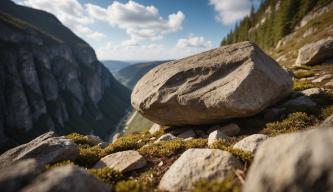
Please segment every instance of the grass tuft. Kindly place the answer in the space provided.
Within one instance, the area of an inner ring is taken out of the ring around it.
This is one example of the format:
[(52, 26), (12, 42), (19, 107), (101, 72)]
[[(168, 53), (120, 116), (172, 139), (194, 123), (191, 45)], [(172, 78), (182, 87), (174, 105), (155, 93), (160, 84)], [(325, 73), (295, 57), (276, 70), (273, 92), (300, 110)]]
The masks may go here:
[(113, 185), (119, 181), (123, 179), (124, 179), (124, 177), (122, 173), (113, 169), (106, 167), (105, 168), (97, 169), (89, 169), (89, 172), (96, 176), (97, 177), (102, 180), (106, 183)]

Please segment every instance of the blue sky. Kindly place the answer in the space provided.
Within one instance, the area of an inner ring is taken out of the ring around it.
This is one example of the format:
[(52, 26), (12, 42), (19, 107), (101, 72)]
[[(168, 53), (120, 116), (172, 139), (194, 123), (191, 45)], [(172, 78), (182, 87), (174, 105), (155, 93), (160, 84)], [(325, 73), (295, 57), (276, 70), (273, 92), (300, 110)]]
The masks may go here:
[(17, 3), (43, 10), (50, 12), (57, 16), (63, 23), (91, 45), (95, 50), (100, 60), (110, 59), (117, 60), (151, 60), (176, 59), (207, 50), (218, 46), (222, 38), (232, 29), (236, 22), (249, 13), (252, 4), (251, 0), (130, 0), (119, 0), (115, 1), (109, 0), (59, 0), (55, 1), (47, 0), (13, 0)]

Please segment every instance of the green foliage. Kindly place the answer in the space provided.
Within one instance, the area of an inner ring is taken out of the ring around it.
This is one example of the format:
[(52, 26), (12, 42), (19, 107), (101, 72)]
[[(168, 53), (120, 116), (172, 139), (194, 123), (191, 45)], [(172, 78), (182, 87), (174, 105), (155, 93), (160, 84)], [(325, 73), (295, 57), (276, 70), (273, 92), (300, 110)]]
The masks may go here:
[(144, 192), (153, 191), (153, 187), (148, 183), (143, 182), (135, 180), (128, 180), (126, 181), (121, 181), (116, 184), (115, 189), (116, 192)]
[(225, 180), (221, 181), (215, 180), (207, 180), (203, 179), (196, 182), (191, 190), (191, 192), (222, 192), (220, 191), (227, 192), (240, 192), (241, 190), (241, 186), (239, 182), (237, 182), (237, 180), (232, 177), (228, 176)]
[(73, 140), (76, 144), (87, 145), (89, 145), (88, 138), (81, 134), (76, 133), (72, 133), (65, 136), (67, 137), (65, 138)]
[(103, 151), (101, 147), (97, 146), (92, 146), (92, 147), (88, 145), (80, 145), (80, 150), (78, 159), (76, 160), (77, 164), (82, 165), (80, 166), (88, 167), (92, 166), (98, 161), (102, 158)]
[(89, 169), (89, 172), (93, 174), (100, 179), (107, 183), (111, 185), (113, 185), (119, 181), (123, 179), (124, 179), (124, 177), (122, 173), (113, 169), (106, 167), (105, 168), (95, 169)]
[(74, 165), (74, 162), (67, 160), (69, 161), (64, 161), (53, 164), (49, 165), (51, 164), (49, 164), (45, 166), (47, 170), (50, 170), (54, 168), (68, 165)]
[(303, 78), (312, 77), (316, 74), (312, 71), (298, 71), (294, 73), (294, 76), (299, 79)]
[(244, 151), (239, 149), (234, 148), (230, 145), (226, 143), (226, 142), (222, 140), (218, 140), (218, 141), (213, 143), (210, 147), (210, 148), (215, 149), (220, 149), (224, 151), (227, 151), (234, 155), (244, 162), (252, 162), (253, 158), (253, 154), (249, 152)]
[(190, 148), (202, 148), (206, 147), (207, 143), (207, 139), (193, 139), (188, 141), (184, 141), (179, 139), (176, 139), (168, 141), (163, 141), (144, 146), (138, 150), (140, 154), (144, 155), (144, 156), (165, 157), (169, 157), (173, 155), (177, 155), (181, 153)]
[(315, 85), (311, 83), (303, 81), (294, 81), (293, 88), (294, 91), (301, 91), (307, 89), (316, 87), (315, 86)]
[(295, 112), (297, 113), (293, 113), (289, 114), (287, 118), (280, 121), (269, 123), (266, 126), (268, 130), (269, 130), (274, 134), (288, 133), (298, 131), (306, 128), (315, 124), (317, 120), (316, 119), (314, 116), (310, 116), (303, 112)]

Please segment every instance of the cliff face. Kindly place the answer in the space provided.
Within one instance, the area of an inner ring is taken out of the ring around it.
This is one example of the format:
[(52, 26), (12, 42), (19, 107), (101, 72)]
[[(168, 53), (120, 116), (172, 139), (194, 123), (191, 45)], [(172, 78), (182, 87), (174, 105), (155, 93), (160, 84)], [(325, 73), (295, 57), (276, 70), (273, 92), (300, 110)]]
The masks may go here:
[[(93, 133), (107, 139), (115, 125), (123, 115), (129, 103), (129, 90), (116, 81), (109, 71), (98, 61), (92, 48), (63, 25), (53, 16), (45, 12), (16, 5), (9, 1), (1, 1), (0, 12), (0, 141), (3, 149), (30, 139), (50, 129), (60, 133), (76, 132)], [(39, 18), (33, 21), (29, 21), (32, 17)], [(27, 14), (25, 21), (23, 13)]]

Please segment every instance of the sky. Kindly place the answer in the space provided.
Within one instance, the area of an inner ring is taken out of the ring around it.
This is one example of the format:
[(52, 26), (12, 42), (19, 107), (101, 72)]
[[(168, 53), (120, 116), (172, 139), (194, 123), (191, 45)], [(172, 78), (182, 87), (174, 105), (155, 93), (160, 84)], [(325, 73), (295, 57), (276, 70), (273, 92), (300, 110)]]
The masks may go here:
[(177, 59), (218, 47), (221, 40), (234, 26), (240, 19), (249, 14), (252, 5), (258, 6), (257, 0), (220, 0), (113, 0), (14, 0), (15, 3), (47, 11), (55, 15), (62, 23), (87, 42), (95, 49), (97, 56), (99, 60), (154, 60)]

